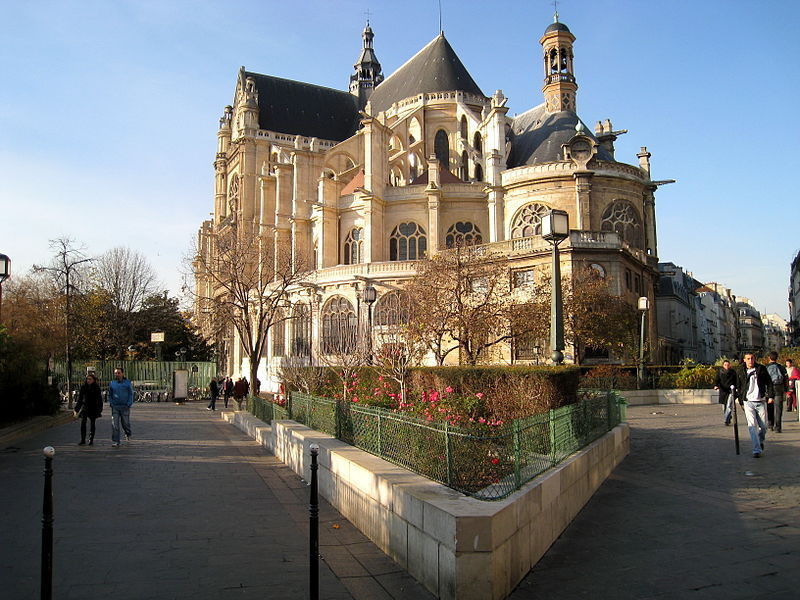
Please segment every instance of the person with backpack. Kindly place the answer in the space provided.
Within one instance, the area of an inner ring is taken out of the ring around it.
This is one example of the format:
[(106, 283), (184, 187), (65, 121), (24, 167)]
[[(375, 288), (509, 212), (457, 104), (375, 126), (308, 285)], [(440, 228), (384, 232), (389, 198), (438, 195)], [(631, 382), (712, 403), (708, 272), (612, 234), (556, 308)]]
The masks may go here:
[(777, 433), (781, 433), (782, 429), (782, 419), (788, 375), (785, 367), (777, 362), (778, 353), (773, 351), (768, 354), (768, 361), (766, 368), (772, 381), (774, 393), (767, 401), (767, 412), (769, 429)]

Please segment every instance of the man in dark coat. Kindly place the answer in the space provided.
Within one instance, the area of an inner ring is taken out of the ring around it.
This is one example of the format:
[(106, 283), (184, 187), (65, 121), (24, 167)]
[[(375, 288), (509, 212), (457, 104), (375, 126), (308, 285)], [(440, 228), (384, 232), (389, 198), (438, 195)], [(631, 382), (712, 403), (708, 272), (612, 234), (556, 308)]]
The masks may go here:
[(218, 398), (220, 389), (216, 378), (212, 378), (209, 384), (210, 398), (210, 402), (208, 406), (206, 410), (215, 411), (216, 402)]
[(74, 414), (81, 418), (81, 440), (78, 445), (86, 445), (86, 424), (88, 418), (90, 421), (90, 433), (88, 445), (92, 446), (96, 431), (96, 419), (100, 417), (102, 413), (103, 403), (102, 393), (95, 374), (90, 372), (86, 378), (85, 382), (81, 387), (78, 395), (78, 399), (74, 409)]
[(744, 358), (744, 363), (737, 372), (738, 383), (737, 388), (737, 397), (744, 410), (753, 447), (753, 458), (760, 458), (763, 452), (765, 439), (767, 431), (767, 411), (766, 407), (767, 399), (774, 396), (772, 379), (764, 366), (757, 363), (754, 353), (745, 353)]
[(723, 410), (724, 422), (726, 426), (730, 425), (732, 413), (732, 404), (735, 398), (731, 393), (731, 388), (736, 386), (737, 382), (737, 376), (735, 371), (731, 367), (729, 359), (722, 362), (722, 367), (717, 373), (715, 380), (714, 389), (719, 391), (719, 403), (723, 405)]

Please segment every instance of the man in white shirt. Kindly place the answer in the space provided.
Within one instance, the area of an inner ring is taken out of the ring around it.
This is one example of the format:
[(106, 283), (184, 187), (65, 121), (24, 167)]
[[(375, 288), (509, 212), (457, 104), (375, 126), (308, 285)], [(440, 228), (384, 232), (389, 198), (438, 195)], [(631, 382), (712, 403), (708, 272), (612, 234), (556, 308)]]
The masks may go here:
[(739, 401), (744, 410), (753, 447), (753, 458), (760, 458), (762, 454), (767, 430), (767, 411), (766, 406), (767, 398), (774, 397), (772, 380), (765, 367), (757, 362), (754, 353), (745, 353), (744, 358), (744, 365), (738, 370), (739, 386), (738, 384)]

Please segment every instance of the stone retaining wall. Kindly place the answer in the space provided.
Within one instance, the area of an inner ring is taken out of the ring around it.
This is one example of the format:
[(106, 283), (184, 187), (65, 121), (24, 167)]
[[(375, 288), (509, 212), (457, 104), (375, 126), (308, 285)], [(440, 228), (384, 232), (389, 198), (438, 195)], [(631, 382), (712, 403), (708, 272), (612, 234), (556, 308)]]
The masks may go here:
[(629, 452), (629, 427), (624, 423), (532, 481), (506, 499), (492, 502), (476, 500), (293, 421), (274, 421), (271, 426), (244, 412), (222, 412), (223, 418), (254, 438), (306, 480), (310, 478), (310, 443), (320, 445), (318, 478), (320, 494), (379, 547), (439, 598), (466, 600), (500, 600), (509, 594), (558, 537), (606, 478)]
[(718, 402), (719, 395), (719, 391), (711, 389), (665, 389), (663, 390), (623, 390), (618, 393), (625, 399), (629, 405), (666, 404), (713, 404)]

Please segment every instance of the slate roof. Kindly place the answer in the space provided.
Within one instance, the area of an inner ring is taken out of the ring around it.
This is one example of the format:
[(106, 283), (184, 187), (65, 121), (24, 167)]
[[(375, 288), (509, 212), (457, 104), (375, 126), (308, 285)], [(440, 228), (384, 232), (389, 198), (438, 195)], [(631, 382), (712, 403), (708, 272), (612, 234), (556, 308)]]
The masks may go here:
[(545, 30), (544, 34), (554, 31), (565, 31), (571, 33), (568, 27), (564, 24), (556, 21), (548, 26)]
[[(578, 120), (577, 114), (571, 111), (548, 113), (542, 104), (514, 118), (512, 125), (512, 147), (507, 164), (508, 168), (562, 160), (562, 144), (566, 144), (576, 133), (575, 127)], [(602, 147), (598, 147), (597, 160), (614, 161), (612, 155)], [(584, 124), (584, 134), (593, 139), (597, 139)]]
[(258, 93), (259, 111), (259, 128), (285, 134), (295, 134), (328, 140), (342, 141), (354, 135), (360, 125), (360, 118), (357, 97), (351, 93), (311, 84), (246, 71), (244, 76), (254, 78)]
[(440, 34), (376, 87), (369, 100), (373, 114), (387, 110), (393, 103), (418, 94), (445, 91), (462, 91), (482, 96), (484, 95), (442, 33)]

